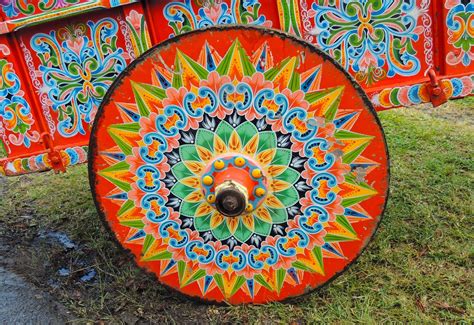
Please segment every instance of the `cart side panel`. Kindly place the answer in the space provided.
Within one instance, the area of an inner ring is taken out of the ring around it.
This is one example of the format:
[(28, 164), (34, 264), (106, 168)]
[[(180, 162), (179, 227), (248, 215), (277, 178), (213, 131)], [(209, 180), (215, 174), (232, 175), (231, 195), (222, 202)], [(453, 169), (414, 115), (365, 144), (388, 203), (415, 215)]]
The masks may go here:
[(18, 32), (17, 36), (35, 93), (41, 105), (43, 116), (48, 123), (49, 131), (53, 136), (54, 146), (69, 146), (87, 144), (90, 136), (90, 128), (101, 100), (112, 83), (131, 61), (143, 51), (139, 46), (130, 31), (131, 26), (140, 26), (140, 18), (143, 18), (143, 13), (139, 6), (127, 15), (120, 9), (101, 11), (57, 21)]
[(361, 84), (371, 98), (377, 109), (414, 105), (430, 101), (428, 70), (434, 69), (448, 98), (464, 97), (472, 94), (474, 87), (473, 79), (474, 69), (472, 62), (474, 55), (470, 26), (474, 15), (474, 5), (465, 1), (393, 0), (371, 2), (314, 0), (303, 0), (298, 3), (303, 37), (324, 50), (339, 61)]
[(0, 138), (7, 158), (0, 159), (0, 172), (7, 175), (16, 175), (51, 169), (63, 170), (68, 166), (85, 162), (87, 158), (87, 147), (90, 135), (90, 130), (98, 107), (108, 88), (126, 66), (151, 46), (151, 42), (142, 3), (134, 3), (108, 10), (97, 10), (80, 15), (76, 15), (42, 24), (25, 26), (18, 31), (0, 36), (0, 61), (2, 76), (1, 80)]
[[(283, 12), (280, 9), (282, 3), (286, 3), (286, 1), (264, 0), (247, 1), (241, 0), (225, 0), (206, 6), (201, 5), (196, 1), (190, 1), (183, 0), (179, 1), (147, 1), (148, 7), (148, 17), (154, 30), (155, 42), (160, 42), (169, 38), (200, 28), (211, 26), (231, 24), (245, 24), (262, 26), (280, 29), (280, 20), (279, 11), (283, 16)], [(286, 25), (290, 32), (291, 24)], [(294, 23), (293, 26), (299, 26)]]
[(15, 54), (15, 48), (14, 44), (8, 36), (0, 35), (0, 138), (2, 148), (7, 157), (26, 155), (32, 152), (44, 150), (41, 139), (41, 127), (35, 109), (35, 104), (31, 99), (30, 92), (28, 88), (28, 81), (22, 70), (21, 62)]
[(72, 0), (64, 1), (58, 0), (40, 1), (29, 0), (25, 1), (3, 1), (0, 4), (0, 15), (5, 21), (14, 19), (18, 20), (28, 18), (32, 16), (47, 13), (52, 12), (56, 10), (64, 10), (71, 7), (90, 2), (90, 0)]
[(446, 75), (462, 75), (468, 72), (474, 73), (474, 31), (473, 27), (474, 21), (474, 3), (467, 1), (443, 1), (442, 16), (441, 21), (444, 29), (439, 37), (445, 42), (443, 47), (445, 51), (443, 61), (445, 66), (444, 70)]

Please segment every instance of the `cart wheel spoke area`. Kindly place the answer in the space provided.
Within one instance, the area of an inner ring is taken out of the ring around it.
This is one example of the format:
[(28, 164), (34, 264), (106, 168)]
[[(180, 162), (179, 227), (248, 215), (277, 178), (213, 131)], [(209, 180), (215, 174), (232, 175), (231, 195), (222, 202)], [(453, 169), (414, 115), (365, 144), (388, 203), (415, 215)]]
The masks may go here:
[(301, 295), (326, 283), (340, 273), (358, 257), (373, 235), (380, 221), (387, 200), (389, 167), (384, 135), (373, 108), (363, 91), (335, 61), (309, 44), (280, 32), (248, 27), (221, 27), (191, 32), (158, 45), (138, 59), (122, 73), (107, 94), (98, 112), (92, 133), (89, 157), (91, 185), (99, 212), (121, 246), (130, 251), (138, 265), (155, 275), (160, 282), (187, 295), (214, 302), (241, 303), (264, 303)]

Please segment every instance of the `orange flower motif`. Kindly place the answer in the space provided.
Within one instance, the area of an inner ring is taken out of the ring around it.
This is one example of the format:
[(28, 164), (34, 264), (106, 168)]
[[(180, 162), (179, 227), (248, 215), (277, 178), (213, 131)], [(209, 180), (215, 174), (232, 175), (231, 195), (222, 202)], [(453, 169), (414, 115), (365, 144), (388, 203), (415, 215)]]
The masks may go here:
[(155, 122), (158, 115), (155, 113), (151, 113), (148, 118), (142, 118), (139, 120), (140, 128), (140, 136), (143, 137), (147, 134), (152, 132), (156, 132), (156, 127)]
[(299, 201), (301, 205), (301, 211), (304, 211), (309, 207), (313, 205), (313, 202), (310, 195), (310, 191), (307, 191), (304, 198), (301, 198)]
[(155, 222), (150, 221), (147, 217), (141, 218), (144, 225), (143, 231), (144, 230), (146, 234), (150, 234), (151, 235), (155, 238), (161, 238), (159, 231), (160, 224)]
[[(216, 260), (216, 258), (209, 263), (205, 264), (201, 263), (199, 263), (199, 267), (208, 271), (208, 274), (215, 274), (219, 273), (220, 274), (224, 274), (226, 271), (222, 269), (217, 265)], [(216, 241), (214, 242), (208, 242), (209, 245), (213, 247), (216, 253), (216, 255), (219, 251), (224, 250), (229, 250), (229, 248), (227, 245), (223, 245), (221, 241)]]
[[(262, 73), (256, 73), (250, 77), (246, 75), (242, 80), (243, 82), (248, 84), (251, 88), (254, 95), (258, 93), (261, 89), (273, 89), (273, 84), (271, 81), (267, 81)], [(239, 112), (240, 114), (245, 116), (247, 120), (252, 120), (255, 118), (262, 118), (262, 115), (258, 113), (252, 104), (245, 112)]]
[[(253, 279), (253, 278), (255, 274), (255, 270), (251, 267), (249, 263), (246, 263), (246, 264), (245, 268), (239, 271), (236, 271), (237, 276), (238, 275), (242, 275), (246, 278), (249, 279)], [(239, 248), (248, 256), (249, 251), (253, 248), (255, 247), (251, 246), (250, 246), (244, 243)]]
[(313, 178), (317, 173), (317, 172), (310, 168), (309, 163), (307, 160), (304, 165), (304, 171), (302, 171), (301, 175), (303, 179), (305, 179), (307, 184), (311, 186), (311, 181)]
[(188, 92), (187, 88), (182, 87), (178, 89), (172, 88), (171, 87), (166, 89), (166, 96), (167, 96), (163, 101), (163, 105), (164, 107), (172, 105), (175, 105), (181, 107), (183, 106), (183, 102), (184, 98)]
[[(177, 248), (170, 246), (168, 246), (168, 251), (172, 253), (173, 253), (173, 259), (177, 260), (177, 261), (181, 260), (188, 261), (189, 259), (186, 255), (186, 244), (185, 246)], [(188, 235), (189, 241), (192, 241), (200, 238), (199, 233), (188, 228), (185, 229)], [(174, 212), (170, 217), (170, 219), (179, 219), (179, 213)]]
[(304, 149), (305, 143), (300, 142), (295, 139), (291, 139), (293, 140), (293, 145), (292, 143), (291, 149), (292, 151), (297, 152), (303, 157), (305, 156), (304, 153)]
[[(330, 204), (324, 206), (324, 209), (328, 212), (329, 216), (329, 220), (327, 221), (331, 222), (334, 221), (337, 215), (340, 215), (344, 213), (344, 208), (341, 203), (342, 203), (342, 198), (338, 195), (335, 200)], [(313, 200), (312, 202), (310, 191), (306, 192), (305, 197), (300, 199), (301, 209), (303, 211), (304, 211), (309, 207), (315, 204), (314, 203)], [(289, 221), (288, 223), (289, 225), (294, 221)]]
[[(200, 84), (201, 87), (208, 87), (216, 93), (218, 93), (223, 84), (230, 83), (232, 82), (228, 76), (220, 76), (216, 71), (212, 71), (208, 76), (207, 80), (202, 80)], [(224, 119), (224, 117), (232, 113), (232, 109), (227, 109), (220, 104), (215, 111), (209, 115), (216, 117), (220, 119)]]
[(144, 162), (141, 157), (139, 153), (139, 147), (135, 147), (133, 148), (132, 149), (132, 155), (127, 156), (125, 161), (130, 165), (129, 171), (133, 174), (135, 174), (138, 168), (144, 164)]
[(298, 107), (299, 108), (303, 108), (301, 109), (307, 110), (309, 106), (308, 102), (304, 99), (305, 95), (304, 91), (299, 90), (295, 92), (293, 92), (286, 88), (281, 92), (288, 99), (289, 105), (289, 109)]
[(134, 201), (136, 207), (137, 206), (141, 206), (141, 200), (145, 194), (141, 189), (139, 189), (136, 183), (134, 183), (132, 184), (131, 185), (132, 190), (128, 192), (128, 198), (133, 201)]
[(341, 215), (343, 214), (345, 209), (344, 208), (341, 203), (342, 203), (342, 198), (339, 196), (337, 196), (335, 200), (330, 204), (326, 206), (325, 207), (325, 208), (329, 215), (329, 220), (330, 222), (335, 221), (337, 215)]
[[(278, 255), (279, 257), (277, 263), (270, 269), (277, 270), (281, 268), (288, 269), (292, 267), (292, 263), (296, 260), (296, 254), (293, 256), (287, 257), (280, 254)], [(268, 246), (275, 247), (278, 240), (282, 236), (278, 235), (274, 237), (267, 237), (265, 241), (262, 243), (262, 247), (264, 246)]]
[[(321, 246), (325, 244), (324, 238), (327, 233), (324, 229), (318, 232), (319, 233), (313, 234), (307, 233), (309, 239), (309, 243), (306, 249), (308, 250), (312, 250), (315, 246)], [(289, 221), (288, 224), (289, 228), (294, 229), (300, 229), (299, 224), (299, 220), (302, 216), (296, 216), (295, 219)]]
[(345, 178), (345, 175), (349, 173), (351, 169), (350, 165), (342, 163), (342, 158), (338, 158), (333, 165), (329, 170), (329, 174), (330, 173), (335, 176), (338, 182), (339, 183), (343, 183)]

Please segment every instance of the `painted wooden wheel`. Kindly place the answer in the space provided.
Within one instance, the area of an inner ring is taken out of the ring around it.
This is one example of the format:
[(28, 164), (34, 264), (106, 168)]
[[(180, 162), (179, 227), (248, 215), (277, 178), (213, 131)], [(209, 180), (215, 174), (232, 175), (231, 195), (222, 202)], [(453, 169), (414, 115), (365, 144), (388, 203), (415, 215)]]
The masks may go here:
[(300, 295), (328, 282), (356, 259), (374, 234), (384, 209), (388, 190), (388, 157), (383, 132), (369, 101), (357, 85), (342, 68), (326, 55), (309, 44), (279, 32), (247, 27), (226, 27), (196, 31), (177, 37), (157, 46), (135, 61), (111, 87), (96, 117), (89, 154), (91, 184), (98, 209), (120, 245), (131, 252), (138, 265), (155, 274), (160, 282), (189, 296), (217, 302), (240, 303), (263, 303)]

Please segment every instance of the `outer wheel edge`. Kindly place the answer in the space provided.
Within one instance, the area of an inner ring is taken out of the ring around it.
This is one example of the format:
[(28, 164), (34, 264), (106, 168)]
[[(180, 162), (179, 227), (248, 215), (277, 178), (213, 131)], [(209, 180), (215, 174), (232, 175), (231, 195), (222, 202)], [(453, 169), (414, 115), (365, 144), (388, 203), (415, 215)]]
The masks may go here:
[(261, 32), (269, 32), (282, 38), (286, 38), (300, 44), (308, 50), (321, 56), (325, 61), (329, 61), (337, 69), (353, 84), (356, 91), (374, 118), (381, 132), (384, 145), (387, 162), (387, 183), (386, 192), (384, 193), (385, 201), (380, 214), (371, 234), (365, 240), (355, 258), (342, 269), (325, 282), (298, 295), (288, 297), (277, 301), (283, 303), (287, 303), (302, 298), (308, 294), (320, 290), (328, 285), (336, 279), (358, 260), (360, 256), (364, 253), (370, 243), (374, 238), (384, 216), (389, 198), (390, 190), (390, 159), (385, 134), (382, 125), (374, 108), (367, 95), (355, 80), (337, 61), (321, 50), (302, 39), (276, 29), (256, 26), (240, 25), (230, 25), (226, 26), (217, 26), (202, 29), (198, 29), (175, 37), (153, 46), (130, 64), (125, 69), (112, 84), (103, 99), (98, 109), (91, 132), (88, 155), (88, 167), (89, 181), (94, 202), (102, 223), (119, 249), (125, 253), (134, 263), (138, 267), (147, 274), (151, 274), (157, 281), (161, 285), (181, 298), (185, 298), (207, 304), (224, 305), (228, 303), (211, 300), (207, 300), (202, 297), (196, 296), (191, 296), (179, 291), (159, 280), (156, 274), (143, 267), (138, 266), (131, 251), (123, 246), (118, 240), (115, 234), (112, 230), (107, 220), (101, 205), (97, 197), (95, 186), (97, 182), (97, 175), (93, 172), (94, 156), (97, 152), (97, 131), (99, 128), (99, 122), (103, 114), (104, 108), (110, 101), (114, 91), (122, 82), (123, 78), (128, 75), (137, 65), (145, 60), (158, 49), (179, 42), (181, 38), (194, 34), (199, 34), (231, 28), (242, 30), (258, 30)]

